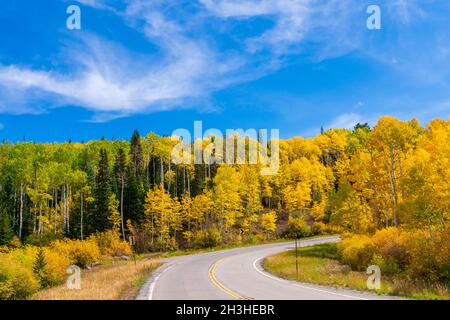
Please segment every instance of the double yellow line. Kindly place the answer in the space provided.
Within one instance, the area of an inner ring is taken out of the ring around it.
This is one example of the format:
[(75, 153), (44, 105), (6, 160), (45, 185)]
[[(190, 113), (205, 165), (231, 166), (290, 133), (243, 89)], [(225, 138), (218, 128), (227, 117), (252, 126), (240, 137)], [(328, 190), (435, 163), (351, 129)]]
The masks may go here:
[(241, 295), (236, 292), (235, 292), (228, 288), (219, 281), (216, 276), (215, 273), (217, 266), (223, 259), (218, 260), (212, 264), (209, 270), (209, 276), (214, 285), (216, 286), (224, 292), (229, 295), (236, 299), (241, 300), (250, 300), (250, 298)]

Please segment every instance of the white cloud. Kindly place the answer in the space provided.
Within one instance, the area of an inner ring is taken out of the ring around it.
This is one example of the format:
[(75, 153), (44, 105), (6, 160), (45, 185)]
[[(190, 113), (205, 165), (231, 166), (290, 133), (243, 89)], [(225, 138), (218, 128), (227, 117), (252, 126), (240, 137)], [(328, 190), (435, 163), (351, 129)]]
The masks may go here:
[[(159, 47), (158, 53), (153, 55), (144, 55), (131, 52), (120, 44), (107, 41), (84, 31), (78, 40), (80, 44), (63, 51), (63, 59), (76, 61), (70, 73), (66, 73), (33, 69), (19, 65), (5, 66), (0, 65), (0, 96), (19, 97), (13, 103), (0, 105), (0, 111), (13, 113), (30, 112), (40, 112), (23, 106), (18, 108), (21, 103), (32, 104), (36, 102), (53, 101), (55, 105), (79, 105), (99, 113), (94, 116), (94, 120), (103, 121), (136, 113), (153, 112), (182, 107), (185, 100), (207, 95), (214, 91), (247, 79), (245, 73), (239, 74), (244, 61), (237, 55), (222, 56), (201, 39), (195, 39), (184, 34), (183, 29), (174, 22), (167, 19), (157, 5), (159, 1), (151, 2), (131, 1), (121, 16), (128, 21), (144, 23), (139, 29), (148, 39)], [(99, 1), (85, 1), (82, 3), (98, 8), (104, 4)]]
[(336, 128), (349, 129), (353, 129), (356, 124), (364, 122), (364, 118), (361, 115), (353, 113), (347, 113), (338, 116), (330, 123), (325, 127), (328, 128), (332, 129)]
[[(321, 42), (332, 43), (333, 48), (337, 45), (349, 48), (348, 41), (353, 42), (355, 33), (344, 33), (350, 40), (342, 41), (341, 33), (348, 29), (351, 15), (355, 14), (362, 7), (353, 0), (346, 1), (332, 0), (325, 1), (319, 0), (247, 0), (243, 1), (237, 0), (200, 0), (207, 10), (215, 16), (228, 19), (233, 18), (237, 19), (261, 17), (273, 20), (274, 26), (255, 37), (247, 39), (248, 49), (252, 52), (265, 49), (271, 49), (277, 56), (291, 52), (298, 52), (305, 38), (319, 40), (321, 37)], [(334, 36), (323, 38), (327, 32)]]
[(125, 115), (139, 112), (158, 111), (174, 108), (174, 101), (204, 94), (214, 88), (219, 88), (226, 84), (221, 82), (221, 77), (240, 65), (225, 60), (221, 61), (216, 60), (214, 53), (194, 42), (179, 38), (166, 43), (168, 37), (164, 36), (162, 45), (166, 51), (166, 56), (157, 63), (151, 61), (151, 57), (143, 57), (128, 51), (117, 44), (108, 42), (92, 36), (83, 38), (83, 50), (71, 50), (78, 53), (74, 57), (77, 61), (77, 66), (70, 75), (56, 72), (34, 70), (19, 66), (0, 66), (0, 83), (11, 91), (19, 93), (36, 91), (40, 91), (47, 100), (51, 95), (64, 104), (77, 104), (98, 112), (111, 112), (117, 115)]

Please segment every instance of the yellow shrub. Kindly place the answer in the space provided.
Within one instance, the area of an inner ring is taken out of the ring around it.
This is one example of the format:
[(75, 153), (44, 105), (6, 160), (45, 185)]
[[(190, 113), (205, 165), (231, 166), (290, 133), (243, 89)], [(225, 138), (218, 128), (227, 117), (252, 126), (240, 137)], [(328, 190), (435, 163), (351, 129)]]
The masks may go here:
[(421, 279), (429, 281), (438, 281), (442, 276), (442, 271), (439, 264), (435, 248), (435, 240), (431, 239), (426, 231), (416, 231), (414, 232), (408, 232), (405, 236), (405, 242), (409, 258), (409, 262), (406, 271), (407, 276), (411, 279)]
[(55, 285), (63, 282), (67, 275), (66, 273), (67, 267), (72, 263), (69, 257), (49, 248), (44, 248), (45, 260), (46, 263), (45, 272), (50, 285)]
[(31, 270), (32, 270), (34, 265), (36, 254), (37, 256), (38, 248), (33, 246), (32, 246), (28, 246), (10, 251), (9, 256), (12, 259), (16, 262)]
[(10, 251), (8, 247), (6, 246), (0, 246), (0, 253), (8, 253)]
[(13, 256), (9, 254), (0, 254), (0, 299), (25, 299), (34, 293), (39, 289), (39, 283), (34, 275), (32, 270), (20, 262), (16, 260), (20, 255)]
[(126, 255), (128, 256), (132, 254), (132, 250), (128, 242), (124, 241), (120, 239), (120, 235), (116, 232), (111, 230), (101, 233), (97, 233), (88, 238), (96, 242), (100, 250), (101, 255), (106, 256), (113, 256), (111, 257)]
[(376, 252), (376, 249), (370, 237), (363, 235), (355, 235), (353, 236), (342, 240), (338, 245), (338, 253), (342, 262), (349, 265), (354, 269), (359, 270), (364, 270), (370, 265), (373, 258)]
[(311, 227), (310, 227), (303, 216), (299, 217), (289, 216), (288, 221), (289, 230), (291, 234), (291, 235), (295, 235), (301, 237), (306, 237), (311, 235), (312, 233)]
[(326, 225), (322, 222), (318, 221), (320, 222), (314, 222), (312, 226), (312, 232), (314, 235), (318, 235), (326, 233)]
[(443, 276), (450, 280), (450, 232), (443, 232), (435, 234), (435, 238), (436, 259), (440, 268), (443, 272)]
[(193, 240), (195, 247), (202, 248), (214, 247), (219, 245), (222, 243), (222, 239), (221, 235), (219, 231), (216, 227), (212, 227), (211, 229), (203, 231), (201, 230), (194, 233), (194, 240)]
[(71, 260), (71, 264), (75, 264), (81, 267), (85, 267), (91, 264), (96, 261), (100, 258), (100, 250), (97, 244), (94, 239), (84, 240), (85, 241), (77, 240), (69, 240), (59, 240), (51, 243), (50, 247), (56, 251), (60, 254), (65, 255)]
[(409, 259), (407, 249), (405, 242), (406, 233), (399, 229), (395, 227), (391, 227), (377, 231), (373, 236), (372, 240), (377, 249), (381, 256), (385, 261), (393, 261), (399, 266), (403, 267), (407, 264)]

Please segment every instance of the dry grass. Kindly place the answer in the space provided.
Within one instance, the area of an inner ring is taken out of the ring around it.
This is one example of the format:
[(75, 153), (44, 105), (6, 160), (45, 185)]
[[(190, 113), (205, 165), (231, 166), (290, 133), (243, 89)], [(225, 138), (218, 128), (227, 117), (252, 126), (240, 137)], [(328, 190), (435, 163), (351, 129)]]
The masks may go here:
[(92, 269), (83, 271), (81, 277), (81, 290), (71, 290), (67, 288), (65, 284), (43, 290), (34, 295), (31, 299), (38, 300), (108, 300), (133, 299), (146, 278), (160, 265), (156, 260), (149, 258), (143, 258), (135, 261), (111, 261), (106, 265), (99, 266)]

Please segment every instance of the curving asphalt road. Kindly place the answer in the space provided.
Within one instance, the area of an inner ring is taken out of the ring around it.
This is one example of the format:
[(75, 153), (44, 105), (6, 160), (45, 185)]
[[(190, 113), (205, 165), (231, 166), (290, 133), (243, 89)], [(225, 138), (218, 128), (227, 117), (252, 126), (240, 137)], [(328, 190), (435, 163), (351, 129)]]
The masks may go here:
[[(157, 270), (142, 288), (137, 299), (143, 300), (211, 300), (246, 299), (271, 300), (353, 300), (392, 299), (390, 297), (344, 289), (339, 289), (290, 281), (279, 278), (265, 272), (261, 266), (261, 261), (267, 256), (294, 248), (294, 242), (287, 242), (232, 249), (200, 254), (175, 257), (164, 260), (165, 264)], [(340, 241), (338, 237), (326, 237), (300, 241), (298, 246), (309, 246), (320, 243)]]

